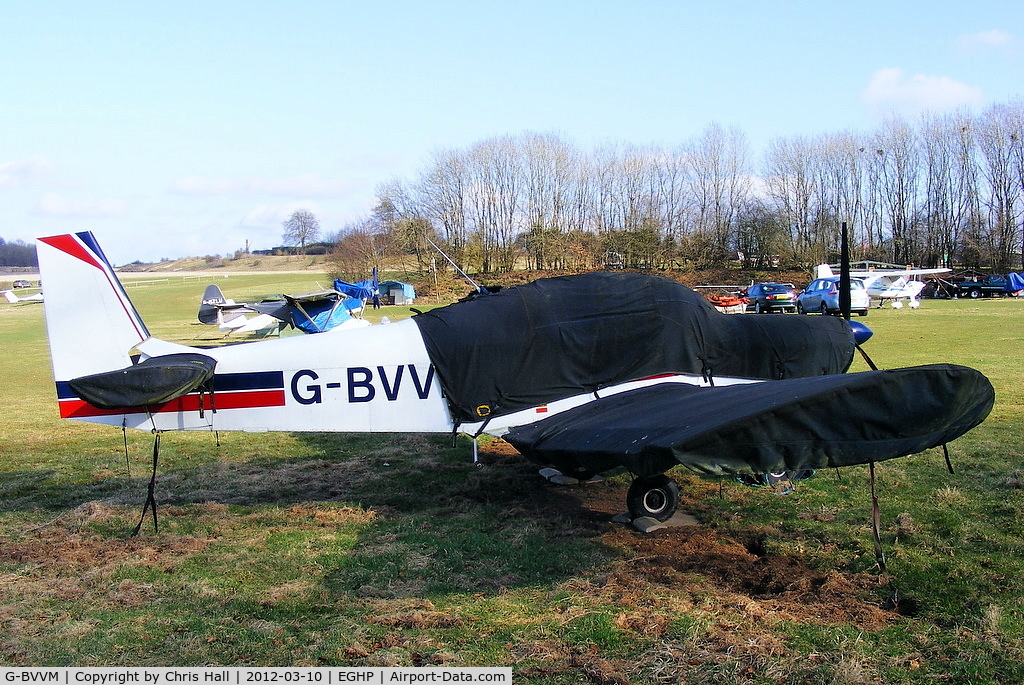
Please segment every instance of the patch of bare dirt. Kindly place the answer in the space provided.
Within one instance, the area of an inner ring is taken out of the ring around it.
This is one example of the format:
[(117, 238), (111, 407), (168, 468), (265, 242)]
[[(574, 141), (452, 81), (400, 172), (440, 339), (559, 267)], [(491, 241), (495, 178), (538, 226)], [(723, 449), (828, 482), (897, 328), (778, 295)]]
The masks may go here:
[[(86, 523), (95, 522), (105, 523), (118, 517), (117, 509), (98, 502), (89, 502), (46, 525), (30, 530), (14, 539), (5, 539), (0, 547), (0, 564), (16, 568), (19, 579), (63, 577), (71, 579), (86, 579), (110, 573), (113, 569), (129, 565), (152, 567), (169, 572), (182, 560), (207, 548), (212, 543), (211, 539), (192, 536), (171, 535), (155, 537), (148, 535), (123, 539), (82, 532)], [(178, 507), (166, 507), (161, 510), (161, 516), (174, 517), (182, 512)], [(198, 510), (219, 509), (218, 505), (204, 505)]]
[[(812, 655), (796, 658), (780, 625), (852, 626), (877, 632), (900, 615), (883, 607), (877, 589), (889, 581), (878, 576), (812, 568), (803, 558), (770, 551), (772, 531), (753, 528), (737, 533), (718, 532), (710, 525), (682, 526), (645, 534), (611, 520), (625, 509), (626, 484), (622, 478), (602, 483), (560, 487), (552, 486), (535, 500), (548, 516), (562, 518), (576, 535), (589, 535), (619, 552), (618, 558), (594, 575), (571, 578), (558, 586), (551, 594), (573, 599), (553, 608), (564, 625), (614, 606), (613, 626), (624, 635), (635, 635), (652, 646), (636, 660), (628, 662), (612, 658), (597, 647), (555, 638), (522, 641), (509, 648), (521, 666), (516, 672), (524, 678), (582, 678), (595, 683), (617, 685), (642, 682), (718, 682), (728, 674), (740, 681), (761, 677), (768, 681), (815, 682), (824, 668), (859, 668), (858, 661), (832, 663), (841, 655)], [(719, 485), (693, 478), (681, 487), (681, 510), (701, 511), (700, 500), (712, 496)], [(499, 442), (487, 447), (486, 460), (513, 466), (518, 458), (513, 448)], [(750, 493), (740, 490), (730, 496), (743, 497)], [(842, 682), (868, 682), (857, 677)]]
[[(573, 496), (548, 498), (547, 506), (559, 509), (558, 515), (583, 517), (578, 521), (584, 529), (593, 525), (595, 517), (607, 523), (598, 536), (603, 543), (623, 553), (608, 576), (593, 582), (592, 591), (615, 595), (614, 602), (626, 609), (635, 609), (638, 614), (624, 613), (619, 620), (641, 632), (659, 634), (665, 622), (644, 605), (652, 596), (665, 597), (665, 590), (680, 592), (677, 599), (686, 605), (684, 595), (696, 602), (697, 595), (719, 595), (725, 603), (740, 606), (743, 613), (775, 621), (782, 620), (825, 625), (853, 625), (866, 630), (879, 630), (899, 615), (884, 608), (875, 591), (889, 580), (870, 574), (851, 574), (833, 570), (817, 570), (799, 557), (773, 553), (767, 549), (768, 532), (754, 528), (731, 536), (702, 525), (663, 529), (645, 535), (625, 525), (611, 524), (611, 517), (625, 510), (626, 484), (611, 482), (561, 488)], [(694, 505), (714, 484), (703, 483), (699, 492), (682, 487), (680, 510)], [(492, 458), (513, 461), (516, 450), (498, 441), (486, 449)], [(675, 608), (684, 612), (688, 607), (682, 605)]]
[(0, 563), (30, 568), (44, 568), (48, 576), (54, 574), (72, 576), (86, 572), (92, 573), (126, 564), (155, 567), (165, 571), (172, 569), (180, 560), (208, 547), (211, 541), (194, 537), (172, 535), (156, 538), (150, 536), (125, 539), (115, 539), (88, 534), (72, 533), (60, 528), (42, 529), (19, 540), (7, 540), (0, 548)]
[(607, 543), (630, 552), (630, 557), (618, 565), (611, 582), (630, 582), (631, 578), (641, 577), (652, 583), (667, 586), (699, 587), (712, 592), (726, 591), (749, 599), (754, 603), (743, 605), (746, 612), (802, 623), (854, 625), (864, 630), (878, 630), (897, 617), (896, 613), (883, 609), (871, 591), (887, 581), (868, 574), (846, 574), (835, 570), (819, 571), (811, 568), (800, 558), (767, 553), (759, 549), (763, 542), (755, 530), (742, 542), (701, 526), (690, 526), (642, 535), (623, 529), (614, 530), (603, 537)]

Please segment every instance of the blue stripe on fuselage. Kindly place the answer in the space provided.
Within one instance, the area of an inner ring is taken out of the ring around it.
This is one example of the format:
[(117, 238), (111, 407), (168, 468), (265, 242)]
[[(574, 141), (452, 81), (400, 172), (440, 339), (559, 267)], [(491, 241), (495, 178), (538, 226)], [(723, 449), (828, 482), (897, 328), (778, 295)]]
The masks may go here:
[[(263, 372), (220, 374), (214, 375), (214, 392), (227, 392), (284, 389), (283, 371), (263, 371)], [(67, 381), (57, 381), (56, 386), (58, 399), (77, 399), (78, 395), (71, 389)]]

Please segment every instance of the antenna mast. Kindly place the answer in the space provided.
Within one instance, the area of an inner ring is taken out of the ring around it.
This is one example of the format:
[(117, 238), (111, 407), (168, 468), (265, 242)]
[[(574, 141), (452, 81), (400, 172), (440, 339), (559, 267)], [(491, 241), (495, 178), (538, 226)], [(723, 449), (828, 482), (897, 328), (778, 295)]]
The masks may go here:
[(456, 269), (460, 275), (474, 287), (478, 291), (482, 292), (484, 289), (466, 274), (442, 249), (429, 238), (425, 239)]

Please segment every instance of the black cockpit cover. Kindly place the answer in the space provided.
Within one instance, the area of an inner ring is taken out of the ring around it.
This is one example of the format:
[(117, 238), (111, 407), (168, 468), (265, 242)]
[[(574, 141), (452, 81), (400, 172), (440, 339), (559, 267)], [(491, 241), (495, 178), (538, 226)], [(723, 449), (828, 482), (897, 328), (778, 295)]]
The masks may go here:
[(420, 314), (415, 318), (456, 420), (465, 422), (508, 413), (623, 382), (672, 373), (768, 379), (793, 378), (845, 372), (852, 362), (855, 347), (851, 330), (844, 320), (835, 317), (757, 316), (724, 316), (703, 297), (674, 280), (654, 275), (598, 272), (588, 274), (544, 279)]
[(123, 369), (71, 379), (68, 383), (73, 391), (92, 405), (104, 409), (121, 409), (159, 405), (201, 388), (212, 379), (217, 361), (209, 356), (196, 353), (180, 353), (149, 358), (141, 363)]

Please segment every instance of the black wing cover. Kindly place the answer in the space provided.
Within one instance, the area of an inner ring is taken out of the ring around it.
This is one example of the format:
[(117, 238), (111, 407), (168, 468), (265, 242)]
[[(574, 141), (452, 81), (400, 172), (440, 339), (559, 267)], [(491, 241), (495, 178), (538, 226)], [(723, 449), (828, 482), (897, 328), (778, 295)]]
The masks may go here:
[(658, 474), (677, 464), (708, 475), (753, 474), (854, 465), (909, 455), (951, 441), (980, 423), (991, 411), (995, 393), (986, 377), (973, 369), (950, 365), (933, 365), (894, 370), (814, 377), (711, 388), (666, 383), (611, 396), (509, 432), (504, 438), (535, 463), (554, 464), (568, 473), (581, 470), (598, 473), (622, 466), (640, 476)]

